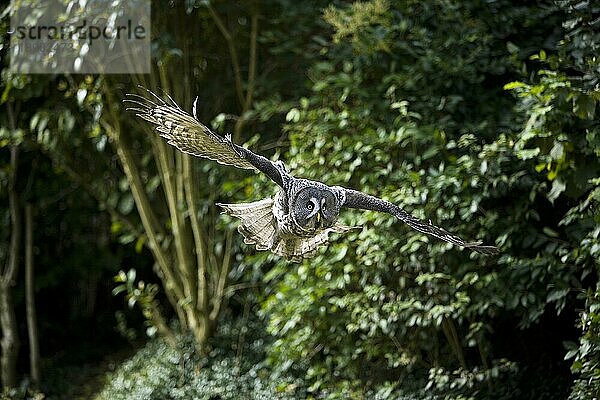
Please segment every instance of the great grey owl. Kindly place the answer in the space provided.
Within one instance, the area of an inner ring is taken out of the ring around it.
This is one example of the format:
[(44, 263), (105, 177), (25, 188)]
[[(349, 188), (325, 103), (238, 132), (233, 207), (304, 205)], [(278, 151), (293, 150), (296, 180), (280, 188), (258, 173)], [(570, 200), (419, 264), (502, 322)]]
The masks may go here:
[(338, 186), (329, 186), (321, 182), (293, 177), (281, 161), (274, 162), (232, 142), (231, 135), (222, 137), (214, 133), (196, 118), (196, 101), (193, 108), (193, 116), (182, 110), (169, 96), (166, 101), (147, 89), (148, 96), (129, 94), (126, 101), (133, 105), (129, 108), (138, 116), (154, 125), (157, 132), (169, 143), (185, 153), (213, 160), (219, 163), (243, 169), (259, 170), (281, 187), (276, 196), (251, 203), (229, 204), (217, 204), (228, 214), (241, 220), (238, 230), (244, 237), (244, 243), (254, 245), (259, 250), (269, 250), (276, 254), (297, 262), (315, 255), (319, 247), (328, 243), (328, 237), (331, 232), (343, 233), (353, 229), (340, 223), (338, 217), (342, 207), (377, 211), (389, 213), (418, 231), (438, 238), (447, 242), (485, 254), (497, 254), (497, 247), (483, 245), (479, 242), (467, 242), (441, 228), (412, 216), (396, 205), (389, 202), (358, 191)]

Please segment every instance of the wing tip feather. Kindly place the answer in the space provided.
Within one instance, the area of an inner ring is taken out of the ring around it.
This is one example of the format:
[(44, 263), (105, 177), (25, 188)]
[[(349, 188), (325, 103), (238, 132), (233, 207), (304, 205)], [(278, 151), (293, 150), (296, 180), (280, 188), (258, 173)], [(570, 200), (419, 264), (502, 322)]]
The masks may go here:
[(464, 246), (464, 247), (477, 252), (478, 253), (486, 255), (494, 255), (499, 254), (499, 250), (496, 246), (486, 245), (481, 245), (481, 242), (476, 242), (474, 243), (469, 243), (469, 244)]

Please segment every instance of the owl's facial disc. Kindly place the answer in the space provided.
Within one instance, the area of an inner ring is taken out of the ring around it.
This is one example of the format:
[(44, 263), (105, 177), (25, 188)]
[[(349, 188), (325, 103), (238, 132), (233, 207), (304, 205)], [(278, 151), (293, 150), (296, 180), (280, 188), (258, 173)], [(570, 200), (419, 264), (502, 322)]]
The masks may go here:
[(300, 191), (295, 199), (292, 208), (294, 218), (299, 225), (306, 229), (313, 229), (317, 230), (331, 227), (335, 222), (339, 213), (339, 208), (337, 200), (333, 192), (319, 188), (309, 187)]

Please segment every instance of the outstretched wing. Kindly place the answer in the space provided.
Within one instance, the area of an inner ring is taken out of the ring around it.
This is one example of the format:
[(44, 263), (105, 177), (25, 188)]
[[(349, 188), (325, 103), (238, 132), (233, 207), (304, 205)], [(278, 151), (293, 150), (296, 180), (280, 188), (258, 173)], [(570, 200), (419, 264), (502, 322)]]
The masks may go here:
[(355, 190), (344, 188), (346, 196), (344, 206), (349, 208), (362, 209), (385, 212), (393, 215), (400, 220), (404, 222), (417, 231), (427, 234), (456, 245), (473, 250), (479, 253), (490, 255), (499, 253), (497, 247), (484, 245), (480, 242), (466, 242), (458, 236), (450, 233), (444, 229), (436, 226), (430, 222), (426, 222), (415, 217), (409, 214), (396, 205), (386, 201), (363, 193)]
[(128, 110), (135, 112), (137, 116), (153, 124), (161, 137), (165, 138), (167, 142), (185, 153), (213, 160), (221, 164), (228, 165), (243, 169), (253, 169), (261, 171), (278, 184), (282, 186), (284, 168), (259, 155), (232, 142), (230, 135), (222, 137), (214, 133), (207, 127), (198, 121), (196, 117), (196, 99), (193, 109), (193, 116), (181, 109), (170, 96), (167, 102), (148, 89), (144, 89), (149, 93), (147, 97), (136, 94), (128, 94), (124, 101), (132, 105)]

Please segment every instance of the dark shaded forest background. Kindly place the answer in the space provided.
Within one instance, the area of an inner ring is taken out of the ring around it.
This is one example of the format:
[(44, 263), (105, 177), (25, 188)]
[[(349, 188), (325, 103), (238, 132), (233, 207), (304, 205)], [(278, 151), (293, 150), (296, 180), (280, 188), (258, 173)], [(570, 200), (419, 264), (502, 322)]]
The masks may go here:
[[(600, 101), (600, 6), (592, 1), (423, 0), (419, 1), (152, 1), (152, 75), (15, 75), (8, 68), (10, 6), (2, 6), (0, 95), (0, 321), (2, 329), (2, 381), (5, 398), (68, 399), (244, 399), (248, 398), (483, 399), (594, 399), (600, 392), (600, 128), (597, 106)], [(179, 154), (124, 108), (125, 93), (140, 93), (139, 85), (169, 95), (188, 111), (198, 95), (198, 119), (268, 157), (285, 159), (294, 175), (359, 189), (395, 203), (462, 236), (498, 245), (501, 255), (485, 257), (418, 234), (385, 214), (350, 211), (343, 213), (342, 222), (361, 228), (337, 238), (315, 258), (296, 265), (245, 245), (232, 220), (220, 215), (214, 203), (252, 201), (275, 194), (275, 187), (262, 176)]]

